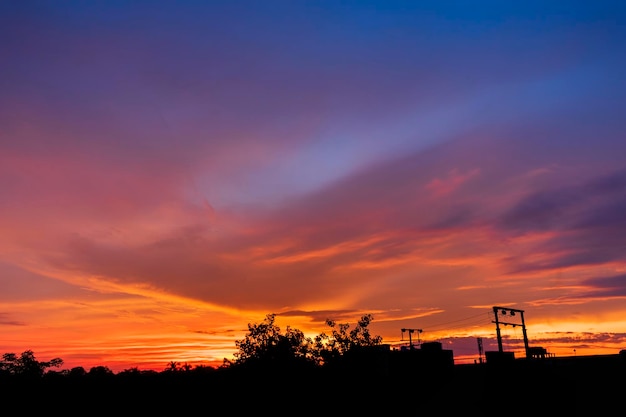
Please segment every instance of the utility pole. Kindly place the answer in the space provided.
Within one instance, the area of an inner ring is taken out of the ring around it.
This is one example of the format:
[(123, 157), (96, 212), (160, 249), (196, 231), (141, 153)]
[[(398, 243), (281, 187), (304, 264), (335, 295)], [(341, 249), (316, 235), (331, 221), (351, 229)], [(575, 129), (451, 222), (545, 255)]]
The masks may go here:
[(419, 335), (424, 330), (420, 329), (406, 328), (402, 328), (401, 331), (402, 335), (402, 339), (403, 341), (404, 333), (408, 331), (409, 337), (409, 344), (411, 351), (413, 348), (412, 337), (411, 335), (415, 332), (419, 333), (418, 334), (418, 346), (420, 343)]
[(512, 317), (519, 313), (521, 317), (521, 323), (522, 328), (526, 359), (531, 357), (530, 353), (528, 340), (524, 318), (524, 311), (505, 307), (494, 306), (493, 309), (495, 317), (496, 331), (497, 338), (499, 351), (501, 354), (503, 351), (502, 340), (500, 330), (500, 324), (516, 326), (521, 324), (501, 321), (497, 318), (499, 313), (503, 316), (507, 316), (507, 313)]

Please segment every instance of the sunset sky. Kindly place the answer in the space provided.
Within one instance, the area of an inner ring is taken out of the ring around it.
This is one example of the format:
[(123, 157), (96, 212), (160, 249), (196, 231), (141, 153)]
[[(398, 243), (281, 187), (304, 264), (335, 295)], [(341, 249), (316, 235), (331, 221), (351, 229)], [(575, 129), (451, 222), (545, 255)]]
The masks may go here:
[[(530, 344), (561, 356), (619, 353), (626, 345), (626, 3), (617, 1), (27, 1), (0, 1), (0, 353), (33, 350), (37, 359), (63, 358), (63, 368), (105, 366), (116, 372), (130, 368), (164, 370), (169, 362), (218, 365), (235, 352), (235, 341), (246, 335), (248, 326), (275, 312), (280, 328), (298, 328), (310, 336), (329, 331), (325, 319), (353, 325), (363, 314), (373, 314), (370, 330), (395, 347), (409, 340), (402, 328), (423, 329), (418, 341), (441, 341), (459, 363), (478, 358), (477, 337), (483, 340), (485, 350), (496, 350), (493, 305), (523, 310)], [(521, 326), (504, 326), (505, 349), (518, 352), (523, 345)]]

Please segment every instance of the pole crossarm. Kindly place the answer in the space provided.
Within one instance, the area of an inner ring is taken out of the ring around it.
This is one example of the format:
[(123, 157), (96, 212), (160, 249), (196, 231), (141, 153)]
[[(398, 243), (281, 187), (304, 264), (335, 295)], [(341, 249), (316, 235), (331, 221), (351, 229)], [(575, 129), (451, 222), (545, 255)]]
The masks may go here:
[(404, 333), (408, 331), (409, 337), (409, 349), (413, 349), (412, 337), (411, 335), (415, 332), (419, 333), (418, 334), (418, 345), (419, 343), (419, 334), (423, 332), (423, 330), (422, 329), (412, 328), (401, 328), (402, 338), (404, 337)]
[[(510, 325), (514, 327), (517, 326), (522, 325), (519, 323), (511, 323), (502, 321), (498, 321), (499, 324)], [(496, 321), (492, 321), (492, 323), (496, 323)]]

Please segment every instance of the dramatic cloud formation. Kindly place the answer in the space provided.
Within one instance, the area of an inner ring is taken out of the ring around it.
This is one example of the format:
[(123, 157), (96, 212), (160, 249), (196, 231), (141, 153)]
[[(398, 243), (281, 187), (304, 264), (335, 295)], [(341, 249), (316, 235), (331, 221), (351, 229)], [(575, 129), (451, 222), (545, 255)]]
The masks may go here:
[[(325, 319), (354, 323), (364, 313), (373, 313), (372, 330), (390, 344), (405, 343), (400, 328), (423, 328), (422, 339), (444, 341), (459, 361), (477, 358), (476, 337), (485, 338), (486, 350), (496, 350), (492, 306), (508, 306), (525, 311), (531, 342), (558, 354), (615, 353), (626, 346), (626, 169), (624, 53), (626, 9), (617, 2), (359, 2), (110, 2), (102, 3), (29, 1), (0, 4), (0, 37), (4, 40), (0, 63), (0, 301), (1, 351), (18, 353), (30, 348), (41, 358), (61, 356), (69, 366), (163, 369), (169, 361), (216, 364), (231, 356), (247, 325), (275, 312), (280, 322), (314, 335), (326, 330)], [(505, 335), (511, 349), (522, 349), (518, 328)]]

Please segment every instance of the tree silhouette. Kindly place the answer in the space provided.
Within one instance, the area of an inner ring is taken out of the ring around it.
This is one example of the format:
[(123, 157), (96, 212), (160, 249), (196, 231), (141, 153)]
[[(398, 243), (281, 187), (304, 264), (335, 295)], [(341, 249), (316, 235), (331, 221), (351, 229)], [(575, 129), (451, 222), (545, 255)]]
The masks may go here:
[(275, 368), (288, 366), (314, 364), (312, 345), (313, 341), (309, 338), (305, 337), (303, 332), (288, 326), (284, 334), (275, 323), (275, 313), (267, 315), (260, 324), (248, 324), (248, 334), (241, 340), (234, 342), (238, 350), (234, 355), (235, 359), (232, 363), (225, 360), (225, 366), (235, 365), (264, 366), (270, 365)]
[(67, 373), (67, 375), (71, 377), (78, 378), (84, 377), (87, 373), (87, 372), (84, 367), (80, 366), (76, 367), (74, 367), (70, 369)]
[(115, 376), (115, 373), (111, 369), (106, 366), (95, 366), (91, 367), (87, 375), (90, 379), (99, 380), (108, 380)]
[(178, 362), (174, 361), (170, 361), (167, 366), (164, 370), (164, 372), (172, 373), (173, 372), (188, 372), (192, 370), (193, 368), (190, 364), (186, 363), (186, 362), (182, 364)]
[(350, 352), (366, 347), (374, 346), (382, 344), (382, 336), (371, 336), (368, 326), (373, 320), (372, 314), (366, 314), (359, 319), (355, 327), (351, 331), (349, 323), (338, 324), (333, 320), (327, 319), (326, 324), (333, 330), (330, 336), (323, 333), (315, 337), (314, 341), (316, 354), (320, 363), (326, 364), (339, 359)]
[(248, 324), (248, 334), (241, 340), (235, 342), (238, 351), (234, 354), (235, 359), (231, 362), (225, 359), (224, 364), (225, 368), (232, 365), (272, 364), (272, 366), (323, 365), (359, 348), (378, 345), (382, 343), (382, 338), (378, 336), (372, 336), (368, 328), (373, 319), (372, 315), (368, 314), (361, 317), (354, 329), (350, 330), (350, 325), (346, 323), (337, 325), (335, 321), (328, 319), (325, 323), (333, 330), (330, 336), (323, 333), (313, 339), (305, 336), (302, 331), (288, 326), (283, 334), (275, 322), (276, 315), (272, 313), (267, 315), (263, 321), (257, 324)]
[(13, 375), (30, 378), (42, 377), (47, 369), (53, 367), (59, 367), (63, 364), (63, 360), (60, 358), (55, 358), (49, 361), (38, 361), (35, 356), (32, 350), (25, 350), (19, 357), (14, 353), (4, 353), (0, 362), (0, 371)]

